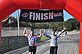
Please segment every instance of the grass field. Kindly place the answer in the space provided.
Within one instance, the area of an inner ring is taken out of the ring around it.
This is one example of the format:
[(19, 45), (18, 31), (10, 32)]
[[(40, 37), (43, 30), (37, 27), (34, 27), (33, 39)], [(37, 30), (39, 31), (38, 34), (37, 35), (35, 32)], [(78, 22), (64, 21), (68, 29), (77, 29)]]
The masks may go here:
[(44, 36), (42, 36), (39, 41), (44, 41), (50, 39), (48, 37)]

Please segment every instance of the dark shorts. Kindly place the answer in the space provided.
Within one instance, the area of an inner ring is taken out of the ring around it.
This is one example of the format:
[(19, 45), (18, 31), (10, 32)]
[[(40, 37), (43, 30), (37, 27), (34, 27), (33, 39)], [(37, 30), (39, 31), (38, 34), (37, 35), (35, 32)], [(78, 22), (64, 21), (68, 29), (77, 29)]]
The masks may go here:
[(58, 46), (54, 46), (53, 48), (51, 45), (50, 50), (50, 54), (57, 54)]
[(36, 53), (36, 46), (29, 46), (29, 52), (32, 52)]

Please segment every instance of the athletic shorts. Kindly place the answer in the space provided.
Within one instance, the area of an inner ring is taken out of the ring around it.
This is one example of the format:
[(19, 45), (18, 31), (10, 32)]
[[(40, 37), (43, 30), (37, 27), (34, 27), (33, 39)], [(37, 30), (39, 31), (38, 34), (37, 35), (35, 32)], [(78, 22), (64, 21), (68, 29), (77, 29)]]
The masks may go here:
[(29, 52), (35, 52), (36, 54), (36, 46), (29, 46)]

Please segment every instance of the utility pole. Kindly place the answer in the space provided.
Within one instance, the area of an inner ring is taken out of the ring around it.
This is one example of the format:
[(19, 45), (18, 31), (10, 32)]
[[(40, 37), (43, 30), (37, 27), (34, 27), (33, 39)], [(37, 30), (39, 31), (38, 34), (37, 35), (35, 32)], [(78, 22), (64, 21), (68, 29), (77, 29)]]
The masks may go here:
[(18, 30), (18, 35), (17, 33), (18, 37), (20, 33), (20, 27), (19, 23), (20, 11), (18, 10), (17, 20)]

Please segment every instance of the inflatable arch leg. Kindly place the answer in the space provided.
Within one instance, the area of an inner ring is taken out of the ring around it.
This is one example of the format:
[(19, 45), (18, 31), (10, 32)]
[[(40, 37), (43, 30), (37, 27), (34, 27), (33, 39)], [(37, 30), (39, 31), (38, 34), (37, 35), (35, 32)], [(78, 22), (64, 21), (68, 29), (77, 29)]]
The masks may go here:
[(65, 10), (68, 12), (77, 19), (80, 23), (80, 48), (79, 51), (80, 49), (79, 54), (82, 54), (82, 50), (81, 52), (82, 48), (82, 0), (67, 0), (67, 3), (65, 5)]

